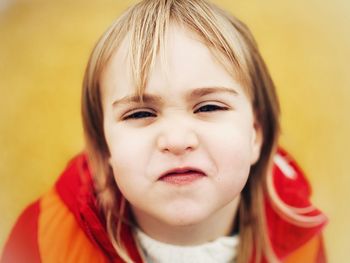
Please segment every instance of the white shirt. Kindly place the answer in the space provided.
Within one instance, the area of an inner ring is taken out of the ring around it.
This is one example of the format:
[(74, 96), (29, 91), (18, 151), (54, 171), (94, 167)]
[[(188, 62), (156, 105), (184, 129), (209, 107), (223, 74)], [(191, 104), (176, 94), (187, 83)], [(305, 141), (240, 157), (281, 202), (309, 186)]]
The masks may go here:
[(238, 242), (239, 242), (238, 235), (221, 237), (211, 242), (194, 246), (178, 246), (160, 242), (151, 238), (139, 229), (136, 227), (135, 232), (136, 236), (142, 248), (148, 263), (222, 263), (235, 262)]

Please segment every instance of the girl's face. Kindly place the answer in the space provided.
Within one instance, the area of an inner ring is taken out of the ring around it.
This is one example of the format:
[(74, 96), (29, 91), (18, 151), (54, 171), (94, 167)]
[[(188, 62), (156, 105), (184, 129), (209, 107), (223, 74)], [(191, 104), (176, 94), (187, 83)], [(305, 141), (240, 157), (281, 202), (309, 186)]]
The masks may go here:
[[(109, 160), (119, 189), (128, 201), (137, 220), (143, 220), (171, 226), (181, 226), (197, 224), (221, 214), (228, 208), (235, 209), (231, 204), (237, 202), (240, 193), (246, 182), (251, 165), (258, 159), (262, 137), (259, 127), (255, 122), (250, 101), (246, 95), (243, 88), (214, 58), (207, 47), (196, 39), (192, 34), (173, 25), (167, 36), (168, 45), (166, 50), (167, 72), (163, 69), (159, 58), (149, 76), (144, 103), (139, 102), (134, 95), (135, 90), (132, 84), (129, 67), (126, 59), (128, 47), (125, 40), (111, 59), (104, 71), (101, 80), (105, 136), (111, 155)], [(172, 169), (177, 169), (178, 174), (164, 175)], [(226, 211), (233, 216), (236, 211)]]

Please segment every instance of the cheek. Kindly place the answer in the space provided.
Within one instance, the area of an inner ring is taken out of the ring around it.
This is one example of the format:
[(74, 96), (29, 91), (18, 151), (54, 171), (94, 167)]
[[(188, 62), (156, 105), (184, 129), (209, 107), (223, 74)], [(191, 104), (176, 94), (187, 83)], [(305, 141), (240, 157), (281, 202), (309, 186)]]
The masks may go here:
[(131, 130), (124, 127), (119, 127), (115, 126), (109, 127), (105, 127), (105, 132), (107, 144), (111, 155), (111, 160), (117, 168), (126, 171), (132, 168), (136, 168), (136, 163), (139, 164), (143, 162), (142, 158), (146, 153), (149, 146), (147, 146), (147, 135), (145, 134), (136, 133)]
[(226, 202), (233, 200), (238, 197), (245, 185), (249, 176), (250, 167), (250, 163), (247, 158), (245, 158), (241, 155), (236, 152), (232, 152), (230, 157), (229, 153), (226, 155), (222, 155), (222, 157), (217, 160), (218, 169), (218, 173), (215, 179), (217, 186), (216, 188), (218, 189), (222, 199)]
[[(250, 155), (244, 146), (241, 142), (237, 142), (230, 145), (229, 146), (228, 142), (224, 149), (219, 149), (220, 155), (217, 155), (215, 162), (217, 164), (218, 174), (218, 180), (222, 180), (228, 185), (240, 187), (240, 185), (244, 184), (248, 177), (250, 169)], [(227, 148), (231, 145), (230, 149)]]
[(145, 195), (145, 189), (149, 189), (149, 181), (145, 180), (143, 176), (142, 170), (142, 165), (135, 155), (133, 151), (117, 151), (111, 158), (111, 164), (114, 176), (114, 179), (119, 189), (123, 195), (128, 201), (132, 203), (136, 200), (141, 196)]
[(237, 164), (242, 163), (242, 165), (246, 165), (246, 159), (250, 158), (252, 154), (252, 146), (253, 128), (246, 124), (245, 125), (241, 124), (230, 123), (216, 127), (209, 132), (204, 134), (206, 138), (203, 140), (209, 143), (207, 146), (209, 153), (211, 150), (215, 151), (215, 155), (221, 157), (222, 161), (227, 160), (231, 160), (228, 162), (232, 162)]
[(141, 190), (143, 185), (147, 183), (143, 177), (144, 166), (147, 164), (148, 148), (143, 139), (141, 141), (139, 136), (134, 136), (129, 132), (127, 133), (115, 131), (113, 133), (109, 133), (106, 137), (107, 142), (110, 152), (110, 164), (113, 170), (115, 180), (119, 188), (123, 194), (133, 193), (133, 192), (137, 193)]
[(250, 169), (252, 152), (251, 141), (252, 130), (246, 129), (236, 129), (232, 126), (227, 125), (218, 130), (214, 140), (210, 140), (212, 144), (208, 145), (210, 156), (216, 166), (218, 177), (216, 178), (218, 182), (222, 183), (222, 187), (230, 189), (237, 193), (241, 191), (248, 177)]

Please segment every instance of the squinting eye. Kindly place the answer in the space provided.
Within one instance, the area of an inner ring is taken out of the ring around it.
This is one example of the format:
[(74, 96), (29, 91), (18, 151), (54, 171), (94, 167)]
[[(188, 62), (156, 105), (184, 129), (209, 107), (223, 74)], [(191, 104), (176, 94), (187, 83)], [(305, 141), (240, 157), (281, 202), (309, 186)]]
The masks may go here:
[(136, 112), (129, 115), (124, 118), (123, 119), (123, 120), (134, 119), (140, 119), (152, 117), (156, 117), (156, 115), (154, 113), (146, 111), (138, 111), (140, 112)]
[(195, 111), (195, 113), (200, 112), (209, 112), (221, 110), (225, 110), (229, 109), (227, 107), (223, 107), (211, 104), (206, 104), (208, 105), (205, 105), (199, 108)]

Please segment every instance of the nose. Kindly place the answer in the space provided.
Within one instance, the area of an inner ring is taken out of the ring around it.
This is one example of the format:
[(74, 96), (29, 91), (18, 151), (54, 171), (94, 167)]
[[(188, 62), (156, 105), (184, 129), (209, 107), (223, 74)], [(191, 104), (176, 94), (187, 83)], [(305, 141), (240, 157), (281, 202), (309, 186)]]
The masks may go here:
[(194, 129), (187, 124), (182, 121), (174, 121), (174, 120), (169, 123), (165, 124), (157, 139), (157, 145), (159, 150), (164, 153), (171, 153), (175, 155), (182, 155), (188, 152), (195, 150), (198, 146), (199, 142), (198, 137)]

